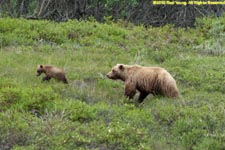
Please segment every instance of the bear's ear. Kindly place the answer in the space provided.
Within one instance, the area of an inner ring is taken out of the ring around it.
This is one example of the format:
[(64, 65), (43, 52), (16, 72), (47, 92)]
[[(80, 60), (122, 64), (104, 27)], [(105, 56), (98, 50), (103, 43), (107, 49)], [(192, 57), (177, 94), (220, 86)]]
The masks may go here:
[(124, 66), (121, 64), (120, 66), (119, 64), (119, 69), (123, 71), (124, 70)]
[(41, 69), (42, 67), (43, 69), (43, 65), (39, 65)]

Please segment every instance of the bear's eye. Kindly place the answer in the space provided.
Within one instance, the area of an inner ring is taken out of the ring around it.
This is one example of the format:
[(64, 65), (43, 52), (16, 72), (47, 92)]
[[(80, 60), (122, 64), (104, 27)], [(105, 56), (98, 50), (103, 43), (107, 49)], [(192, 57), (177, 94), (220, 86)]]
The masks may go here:
[(115, 73), (116, 72), (113, 68), (112, 72)]

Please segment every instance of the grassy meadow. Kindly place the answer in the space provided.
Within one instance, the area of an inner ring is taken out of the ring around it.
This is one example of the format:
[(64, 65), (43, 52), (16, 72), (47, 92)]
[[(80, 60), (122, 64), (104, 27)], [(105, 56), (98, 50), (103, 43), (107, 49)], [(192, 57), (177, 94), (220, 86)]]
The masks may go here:
[[(114, 23), (109, 20), (104, 23), (99, 23), (94, 20), (86, 21), (73, 20), (63, 23), (20, 19), (0, 18), (0, 143), (0, 150), (125, 150), (225, 150), (225, 144), (225, 24), (225, 17), (223, 18), (204, 18), (197, 21), (195, 28), (174, 28), (170, 25), (162, 27), (152, 27), (134, 26), (133, 24), (121, 21)], [(138, 93), (133, 101), (129, 100), (123, 96), (124, 86), (122, 82), (109, 80), (105, 76), (116, 63), (137, 64), (147, 66), (159, 66), (167, 69), (176, 79), (182, 98), (172, 99), (160, 96), (153, 97), (149, 95), (142, 104), (136, 104)], [(41, 82), (42, 77), (36, 77), (36, 69), (38, 64), (49, 64), (63, 68), (69, 81), (68, 86), (53, 79), (49, 82)]]

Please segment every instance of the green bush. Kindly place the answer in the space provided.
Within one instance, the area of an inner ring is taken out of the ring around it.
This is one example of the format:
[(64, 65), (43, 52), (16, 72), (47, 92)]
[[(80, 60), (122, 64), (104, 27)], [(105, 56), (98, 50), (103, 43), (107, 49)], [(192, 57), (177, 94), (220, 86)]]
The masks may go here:
[(31, 139), (32, 130), (30, 130), (29, 122), (36, 121), (31, 115), (24, 113), (20, 113), (12, 109), (5, 112), (2, 112), (0, 115), (0, 120), (1, 118), (0, 125), (0, 131), (1, 133), (0, 138), (0, 142), (1, 148), (6, 149), (10, 149), (14, 147), (16, 145), (25, 146), (29, 144), (31, 140), (30, 137)]
[(95, 119), (95, 115), (96, 111), (94, 107), (91, 107), (83, 102), (75, 100), (67, 100), (62, 103), (63, 102), (56, 103), (56, 111), (63, 112), (66, 118), (72, 121), (78, 121), (83, 122), (90, 121)]

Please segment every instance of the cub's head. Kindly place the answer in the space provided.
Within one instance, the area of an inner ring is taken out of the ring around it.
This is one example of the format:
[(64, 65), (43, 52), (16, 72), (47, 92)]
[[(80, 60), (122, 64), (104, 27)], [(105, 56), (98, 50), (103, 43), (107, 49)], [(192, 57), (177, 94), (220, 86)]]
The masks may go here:
[(38, 65), (36, 72), (36, 76), (39, 76), (43, 73), (45, 73), (45, 70), (43, 65)]
[(109, 73), (108, 72), (106, 76), (110, 79), (116, 80), (119, 79), (123, 81), (125, 80), (125, 65), (121, 64), (118, 64), (112, 68), (112, 69)]

